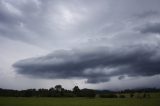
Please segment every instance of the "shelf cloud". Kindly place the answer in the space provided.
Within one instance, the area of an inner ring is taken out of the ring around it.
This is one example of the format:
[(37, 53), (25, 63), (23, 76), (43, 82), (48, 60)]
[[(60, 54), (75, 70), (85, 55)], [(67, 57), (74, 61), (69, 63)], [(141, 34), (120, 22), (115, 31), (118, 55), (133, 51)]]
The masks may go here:
[(13, 65), (17, 70), (16, 71), (21, 74), (28, 75), (33, 77), (57, 79), (78, 78), (86, 78), (88, 83), (93, 83), (104, 82), (109, 81), (110, 78), (114, 76), (121, 76), (125, 75), (130, 76), (152, 76), (158, 74), (160, 74), (160, 66), (157, 64), (160, 64), (160, 56), (157, 56), (158, 51), (159, 53), (158, 47), (148, 47), (140, 45), (135, 45), (137, 46), (130, 46), (114, 49), (113, 49), (109, 47), (101, 47), (92, 49), (78, 50), (64, 50), (49, 54), (45, 56), (27, 59), (22, 60), (17, 62)]

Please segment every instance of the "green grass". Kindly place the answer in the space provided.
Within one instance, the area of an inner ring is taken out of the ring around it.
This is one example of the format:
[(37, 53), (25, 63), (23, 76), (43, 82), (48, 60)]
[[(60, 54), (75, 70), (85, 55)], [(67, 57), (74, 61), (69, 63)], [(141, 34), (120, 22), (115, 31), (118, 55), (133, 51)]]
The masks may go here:
[(0, 97), (0, 106), (160, 106), (160, 98), (148, 98), (144, 99), (130, 98), (94, 98), (61, 98), (32, 98), (12, 97)]

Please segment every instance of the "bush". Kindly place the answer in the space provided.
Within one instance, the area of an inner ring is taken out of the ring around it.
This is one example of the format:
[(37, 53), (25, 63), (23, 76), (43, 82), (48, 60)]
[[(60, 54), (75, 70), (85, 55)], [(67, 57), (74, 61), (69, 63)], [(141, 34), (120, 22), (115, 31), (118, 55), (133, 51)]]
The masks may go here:
[(64, 93), (63, 97), (75, 97), (75, 94), (71, 93)]
[(119, 98), (125, 98), (125, 95), (119, 95)]
[(134, 94), (132, 92), (130, 95), (130, 98), (133, 98), (134, 96)]
[(100, 94), (99, 96), (102, 98), (117, 98), (117, 95), (115, 94)]

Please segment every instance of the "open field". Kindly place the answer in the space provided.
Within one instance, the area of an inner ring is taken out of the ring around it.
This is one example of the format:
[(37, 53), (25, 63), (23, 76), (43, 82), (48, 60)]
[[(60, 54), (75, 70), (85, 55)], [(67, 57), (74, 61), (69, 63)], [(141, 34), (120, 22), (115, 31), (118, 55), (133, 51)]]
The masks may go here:
[(143, 99), (133, 98), (37, 98), (35, 97), (31, 98), (13, 97), (0, 97), (0, 106), (160, 106), (160, 98), (147, 98)]

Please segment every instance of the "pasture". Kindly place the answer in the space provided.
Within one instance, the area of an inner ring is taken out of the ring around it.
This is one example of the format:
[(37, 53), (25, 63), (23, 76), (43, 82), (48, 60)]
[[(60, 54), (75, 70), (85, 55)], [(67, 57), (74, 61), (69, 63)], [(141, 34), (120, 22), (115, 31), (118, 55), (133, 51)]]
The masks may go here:
[(159, 97), (153, 98), (77, 98), (79, 97), (71, 98), (57, 98), (35, 97), (25, 98), (27, 97), (0, 97), (0, 106), (160, 106), (160, 99)]

